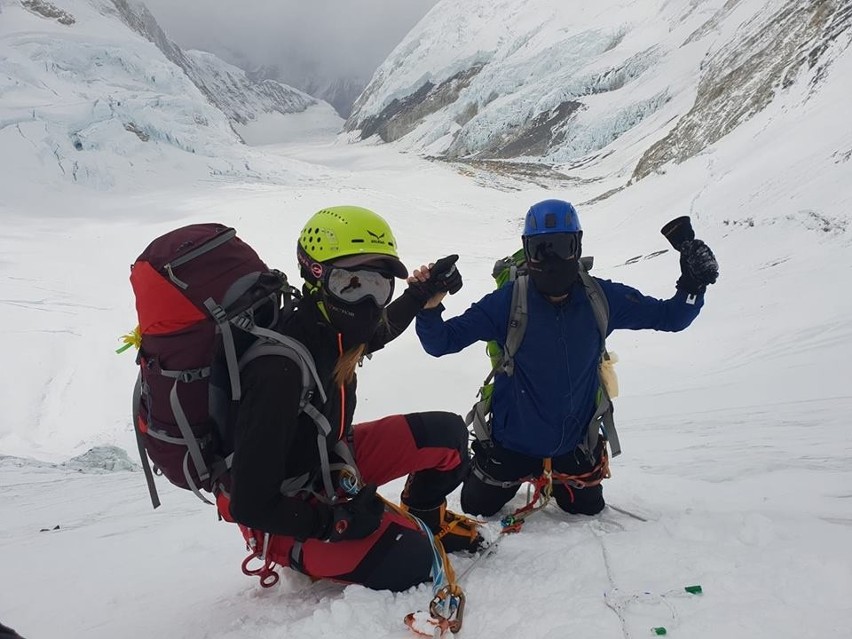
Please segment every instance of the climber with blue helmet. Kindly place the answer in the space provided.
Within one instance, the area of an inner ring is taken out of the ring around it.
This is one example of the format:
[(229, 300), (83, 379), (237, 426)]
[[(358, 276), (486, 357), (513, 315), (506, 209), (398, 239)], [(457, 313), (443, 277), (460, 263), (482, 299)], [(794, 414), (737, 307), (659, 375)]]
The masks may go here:
[[(606, 365), (610, 359), (604, 340), (614, 330), (623, 329), (677, 332), (689, 327), (703, 306), (706, 287), (716, 281), (719, 267), (710, 248), (695, 237), (687, 216), (671, 221), (662, 231), (680, 253), (681, 274), (674, 295), (666, 300), (649, 297), (624, 284), (591, 276), (587, 271), (591, 260), (582, 256), (582, 229), (576, 208), (567, 201), (552, 199), (533, 204), (525, 217), (522, 250), (496, 264), (494, 274), (500, 287), (479, 300), (460, 316), (443, 320), (442, 292), (430, 299), (416, 318), (416, 331), (425, 350), (435, 357), (458, 352), (477, 341), (488, 341), (493, 369), (468, 420), (475, 435), (471, 472), (464, 482), (460, 500), (465, 513), (494, 516), (516, 493), (524, 481), (551, 473), (566, 479), (552, 484), (553, 496), (561, 509), (571, 514), (595, 515), (605, 507), (601, 480), (608, 477), (607, 439), (614, 455), (618, 454)], [(415, 270), (409, 281), (425, 283), (432, 274), (424, 267)]]

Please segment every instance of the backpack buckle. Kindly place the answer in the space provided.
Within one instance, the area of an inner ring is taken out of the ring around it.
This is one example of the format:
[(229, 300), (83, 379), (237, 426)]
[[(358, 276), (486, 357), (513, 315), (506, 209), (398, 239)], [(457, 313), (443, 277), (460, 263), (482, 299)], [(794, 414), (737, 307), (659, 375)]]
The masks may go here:
[(241, 314), (230, 321), (238, 328), (242, 330), (247, 332), (251, 332), (251, 330), (255, 325), (253, 318), (247, 314)]
[(209, 376), (210, 372), (210, 368), (200, 368), (198, 369), (194, 369), (181, 371), (181, 372), (177, 378), (179, 382), (189, 383), (202, 380)]
[(212, 299), (204, 303), (211, 315), (217, 323), (221, 323), (227, 320), (227, 314), (220, 304), (212, 303)]

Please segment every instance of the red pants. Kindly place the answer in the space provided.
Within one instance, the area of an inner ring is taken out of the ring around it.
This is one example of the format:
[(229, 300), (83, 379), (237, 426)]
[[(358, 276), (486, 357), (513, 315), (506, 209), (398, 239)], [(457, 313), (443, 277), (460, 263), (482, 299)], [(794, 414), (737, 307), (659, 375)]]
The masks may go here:
[[(415, 508), (426, 509), (439, 506), (448, 494), (459, 485), (468, 471), (467, 430), (460, 416), (451, 413), (432, 412), (390, 416), (379, 420), (358, 424), (353, 427), (355, 460), (364, 482), (380, 485), (407, 475), (412, 475), (407, 487), (406, 503)], [(268, 558), (276, 564), (292, 567), (309, 576), (362, 584), (373, 589), (405, 590), (429, 578), (433, 555), (430, 542), (413, 522), (393, 512), (386, 512), (379, 528), (364, 539), (332, 543), (316, 539), (308, 539), (299, 546), (293, 537), (271, 535), (268, 548)], [(263, 548), (264, 534), (240, 525), (247, 542), (253, 538), (257, 548)]]

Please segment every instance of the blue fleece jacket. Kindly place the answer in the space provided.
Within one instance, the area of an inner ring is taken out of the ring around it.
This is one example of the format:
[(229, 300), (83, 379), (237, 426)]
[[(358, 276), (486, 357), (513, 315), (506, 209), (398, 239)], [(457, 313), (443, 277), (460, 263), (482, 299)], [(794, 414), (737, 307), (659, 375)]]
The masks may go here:
[[(528, 323), (523, 340), (514, 358), (514, 375), (496, 375), (492, 402), (493, 418), (493, 440), (504, 448), (536, 457), (554, 457), (575, 449), (582, 441), (594, 412), (599, 380), (597, 369), (602, 346), (600, 332), (584, 287), (577, 285), (565, 302), (553, 304), (531, 285), (528, 294)], [(416, 332), (425, 350), (435, 357), (460, 351), (475, 342), (496, 340), (502, 346), (506, 341), (513, 286), (507, 285), (485, 296), (461, 315), (445, 321), (441, 315), (445, 307), (421, 311), (416, 317)], [(691, 324), (703, 305), (703, 294), (689, 302), (686, 292), (679, 291), (667, 301), (649, 297), (624, 284), (597, 278), (611, 308), (607, 335), (617, 329), (650, 329), (672, 332), (681, 331)]]

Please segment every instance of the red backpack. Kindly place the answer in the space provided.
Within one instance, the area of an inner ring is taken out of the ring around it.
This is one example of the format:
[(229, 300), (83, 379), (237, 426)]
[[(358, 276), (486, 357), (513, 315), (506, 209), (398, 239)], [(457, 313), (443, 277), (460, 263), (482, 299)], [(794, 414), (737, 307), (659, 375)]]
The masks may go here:
[[(132, 265), (130, 280), (135, 294), (141, 342), (137, 360), (140, 370), (133, 396), (133, 418), (139, 450), (154, 509), (160, 504), (146, 455), (154, 465), (154, 471), (165, 476), (172, 484), (191, 491), (208, 503), (201, 490), (228, 497), (233, 421), (241, 394), (239, 370), (248, 362), (259, 356), (273, 354), (289, 357), (303, 369), (302, 406), (317, 422), (319, 440), (325, 445), (324, 434), (331, 429), (326, 419), (312, 406), (325, 401), (325, 393), (318, 379), (312, 356), (301, 343), (273, 330), (282, 314), (292, 313), (301, 296), (282, 273), (268, 268), (251, 247), (236, 237), (235, 229), (219, 224), (196, 224), (177, 229), (154, 240)], [(319, 395), (311, 405), (315, 389)]]

